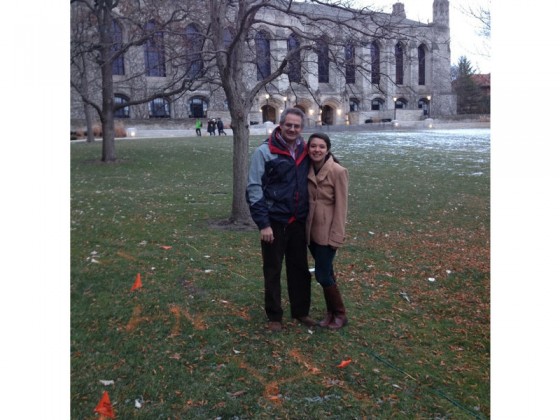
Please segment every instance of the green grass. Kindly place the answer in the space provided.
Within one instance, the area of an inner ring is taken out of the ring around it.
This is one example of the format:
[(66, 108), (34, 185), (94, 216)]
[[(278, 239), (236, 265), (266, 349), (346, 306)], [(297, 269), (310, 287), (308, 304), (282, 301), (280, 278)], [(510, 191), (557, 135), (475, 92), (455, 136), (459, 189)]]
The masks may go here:
[[(231, 207), (231, 137), (117, 141), (118, 163), (100, 164), (100, 144), (75, 143), (71, 147), (71, 416), (77, 419), (91, 418), (103, 391), (108, 390), (117, 418), (220, 418), (486, 418), (490, 416), (489, 259), (489, 148), (461, 147), (443, 141), (430, 148), (387, 133), (379, 140), (368, 140), (364, 134), (332, 134), (335, 151), (351, 175), (347, 244), (340, 250), (334, 263), (351, 323), (339, 332), (308, 329), (285, 318), (286, 330), (276, 335), (265, 330), (260, 250), (256, 231), (225, 231), (212, 228), (210, 222), (228, 218)], [(311, 315), (318, 319), (325, 308), (320, 287), (314, 283)], [(141, 273), (143, 288), (131, 293), (136, 273)], [(342, 370), (336, 366), (349, 357), (353, 362)], [(261, 141), (260, 137), (252, 137), (251, 150)], [(113, 380), (115, 385), (103, 386), (99, 380)], [(134, 408), (136, 398), (144, 401), (141, 409)], [(399, 293), (406, 292), (409, 303)]]

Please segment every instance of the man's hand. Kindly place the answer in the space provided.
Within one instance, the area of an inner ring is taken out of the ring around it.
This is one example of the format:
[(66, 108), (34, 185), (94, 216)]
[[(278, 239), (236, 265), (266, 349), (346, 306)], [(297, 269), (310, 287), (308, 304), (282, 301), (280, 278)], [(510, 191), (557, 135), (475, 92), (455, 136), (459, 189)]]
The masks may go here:
[(271, 243), (275, 240), (274, 239), (273, 231), (271, 227), (267, 227), (260, 230), (260, 240), (266, 243)]

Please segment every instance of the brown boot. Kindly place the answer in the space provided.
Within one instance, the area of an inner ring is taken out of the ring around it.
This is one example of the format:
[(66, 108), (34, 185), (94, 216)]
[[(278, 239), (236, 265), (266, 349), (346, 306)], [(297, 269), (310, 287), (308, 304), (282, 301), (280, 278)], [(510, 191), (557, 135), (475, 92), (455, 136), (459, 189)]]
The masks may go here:
[(330, 288), (336, 287), (336, 285), (332, 285), (332, 286), (323, 287), (323, 290), (326, 306), (327, 311), (324, 318), (320, 321), (319, 322), (319, 326), (324, 328), (327, 327), (332, 322), (333, 318), (332, 302), (331, 301), (329, 291)]
[(336, 284), (329, 288), (329, 298), (332, 306), (333, 316), (332, 322), (328, 324), (328, 328), (331, 329), (336, 330), (341, 328), (347, 324), (348, 320), (346, 316), (346, 311), (340, 293)]

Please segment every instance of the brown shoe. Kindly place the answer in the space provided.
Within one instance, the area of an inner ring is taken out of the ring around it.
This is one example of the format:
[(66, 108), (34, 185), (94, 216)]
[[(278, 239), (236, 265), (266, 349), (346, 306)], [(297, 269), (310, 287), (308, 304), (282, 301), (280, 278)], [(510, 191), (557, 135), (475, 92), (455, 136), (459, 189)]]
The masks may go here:
[(308, 327), (313, 327), (317, 325), (317, 324), (318, 323), (308, 316), (303, 316), (305, 317), (300, 317), (296, 318), (297, 320)]
[(333, 321), (333, 313), (331, 312), (327, 312), (325, 316), (318, 324), (319, 326), (324, 328), (329, 326), (328, 325)]
[(348, 320), (346, 316), (342, 314), (336, 314), (333, 318), (330, 324), (328, 324), (328, 328), (332, 330), (337, 330), (343, 327), (348, 324)]
[(277, 321), (269, 321), (267, 326), (268, 330), (275, 332), (281, 331), (282, 329), (282, 323)]

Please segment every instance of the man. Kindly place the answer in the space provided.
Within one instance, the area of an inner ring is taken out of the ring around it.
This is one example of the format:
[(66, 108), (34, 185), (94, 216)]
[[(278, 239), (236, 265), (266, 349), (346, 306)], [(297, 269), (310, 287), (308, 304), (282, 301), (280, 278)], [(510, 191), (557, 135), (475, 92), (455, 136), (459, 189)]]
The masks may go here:
[(221, 136), (222, 132), (225, 135), (227, 135), (224, 130), (224, 125), (221, 119), (222, 118), (218, 118), (216, 123), (218, 130), (218, 135)]
[(289, 108), (282, 113), (279, 125), (265, 141), (254, 152), (250, 165), (246, 195), (252, 217), (260, 231), (265, 293), (265, 309), (268, 320), (268, 328), (273, 331), (282, 330), (281, 281), (282, 264), (285, 257), (288, 292), (290, 302), (291, 316), (307, 326), (315, 326), (316, 322), (309, 317), (311, 294), (311, 277), (308, 266), (305, 226), (308, 209), (307, 177), (309, 165), (306, 144), (300, 134), (303, 128), (305, 115), (299, 108)]

